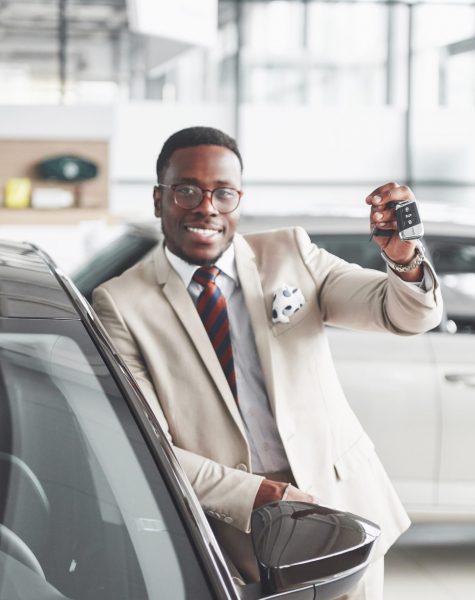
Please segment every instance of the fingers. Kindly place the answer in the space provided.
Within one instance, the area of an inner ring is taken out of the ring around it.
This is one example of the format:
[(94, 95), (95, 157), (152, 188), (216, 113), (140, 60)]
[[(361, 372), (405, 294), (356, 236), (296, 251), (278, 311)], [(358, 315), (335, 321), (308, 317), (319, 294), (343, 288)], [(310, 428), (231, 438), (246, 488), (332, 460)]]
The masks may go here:
[(370, 220), (371, 226), (378, 226), (391, 223), (396, 224), (395, 213), (395, 209), (386, 209), (382, 210), (381, 208), (377, 208), (371, 210)]
[(397, 230), (397, 226), (394, 207), (394, 203), (415, 198), (411, 189), (405, 185), (400, 185), (394, 182), (389, 182), (375, 189), (371, 193), (365, 200), (367, 204), (371, 205), (370, 224), (371, 231), (374, 232), (375, 228), (383, 230)]
[(381, 203), (372, 206), (370, 217), (370, 228), (372, 232), (376, 228), (386, 230), (397, 230), (397, 224), (395, 216), (395, 211), (390, 202), (385, 205)]
[(312, 495), (308, 494), (293, 486), (290, 486), (286, 499), (289, 501), (294, 501), (309, 502), (311, 503), (314, 502), (314, 498)]
[(377, 207), (381, 205), (384, 206), (391, 201), (399, 201), (413, 199), (415, 198), (411, 189), (405, 185), (400, 185), (394, 182), (389, 182), (373, 190), (366, 198), (366, 203)]

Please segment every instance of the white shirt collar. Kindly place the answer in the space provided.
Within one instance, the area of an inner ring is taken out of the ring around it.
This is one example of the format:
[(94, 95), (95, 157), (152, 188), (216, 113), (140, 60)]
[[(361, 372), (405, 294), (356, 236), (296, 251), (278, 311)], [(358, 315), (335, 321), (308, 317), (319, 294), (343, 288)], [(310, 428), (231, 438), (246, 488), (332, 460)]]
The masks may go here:
[[(201, 265), (192, 265), (171, 252), (166, 245), (164, 249), (166, 256), (173, 268), (181, 278), (186, 288), (190, 285), (194, 273)], [(234, 246), (232, 243), (225, 251), (215, 264), (222, 272), (233, 280), (237, 285), (239, 282), (235, 261), (235, 253)]]

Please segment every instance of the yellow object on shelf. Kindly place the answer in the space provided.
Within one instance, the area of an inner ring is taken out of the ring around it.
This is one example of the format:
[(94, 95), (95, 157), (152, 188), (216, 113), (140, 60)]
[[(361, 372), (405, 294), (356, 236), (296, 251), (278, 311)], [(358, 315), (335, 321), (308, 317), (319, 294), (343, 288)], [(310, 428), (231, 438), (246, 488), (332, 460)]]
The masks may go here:
[(7, 181), (5, 186), (4, 207), (8, 208), (21, 209), (28, 208), (30, 205), (30, 200), (32, 187), (31, 180), (25, 177), (19, 177), (17, 178), (11, 178)]

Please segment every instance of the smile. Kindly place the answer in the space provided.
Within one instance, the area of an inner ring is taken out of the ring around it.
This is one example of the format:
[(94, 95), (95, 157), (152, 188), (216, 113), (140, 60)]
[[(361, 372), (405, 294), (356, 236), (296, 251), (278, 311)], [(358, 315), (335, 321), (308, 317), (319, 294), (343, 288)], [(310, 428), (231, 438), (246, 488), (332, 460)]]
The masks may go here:
[(202, 228), (187, 226), (186, 229), (191, 232), (194, 233), (198, 234), (205, 237), (211, 237), (214, 235), (221, 233), (221, 231), (219, 230), (214, 229)]

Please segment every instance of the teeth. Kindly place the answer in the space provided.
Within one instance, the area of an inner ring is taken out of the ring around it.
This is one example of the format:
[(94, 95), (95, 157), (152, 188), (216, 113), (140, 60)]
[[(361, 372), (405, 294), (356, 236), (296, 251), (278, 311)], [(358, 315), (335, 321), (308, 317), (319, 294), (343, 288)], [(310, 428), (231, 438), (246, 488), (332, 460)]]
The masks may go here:
[(220, 233), (216, 230), (212, 229), (204, 229), (192, 227), (187, 227), (187, 229), (191, 232), (193, 232), (204, 236), (209, 237), (218, 233)]

